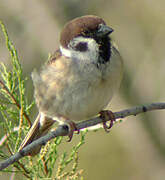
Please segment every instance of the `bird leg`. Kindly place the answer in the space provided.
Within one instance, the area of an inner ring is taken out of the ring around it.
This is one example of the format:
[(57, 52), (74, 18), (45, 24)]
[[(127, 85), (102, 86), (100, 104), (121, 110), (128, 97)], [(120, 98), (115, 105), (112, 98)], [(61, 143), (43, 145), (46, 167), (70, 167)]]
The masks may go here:
[(80, 131), (81, 130), (77, 129), (76, 124), (72, 121), (68, 120), (66, 121), (69, 126), (69, 132), (68, 137), (69, 137), (68, 141), (69, 143), (72, 139), (74, 131), (78, 131), (77, 132), (78, 135)]
[[(109, 110), (106, 110), (102, 111), (98, 114), (100, 114), (100, 118), (101, 118), (103, 123), (103, 127), (106, 132), (109, 132), (108, 128), (109, 129), (111, 129), (113, 125), (116, 120), (115, 116), (113, 112)], [(109, 120), (110, 122), (109, 127), (106, 122)]]

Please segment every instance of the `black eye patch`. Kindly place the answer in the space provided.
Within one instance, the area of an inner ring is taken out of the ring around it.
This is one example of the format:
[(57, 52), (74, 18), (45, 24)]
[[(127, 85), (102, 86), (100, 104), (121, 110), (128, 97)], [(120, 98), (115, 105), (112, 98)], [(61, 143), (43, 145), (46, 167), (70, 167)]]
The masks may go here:
[(78, 43), (75, 47), (75, 49), (81, 52), (87, 51), (88, 49), (88, 44), (85, 42), (82, 42)]

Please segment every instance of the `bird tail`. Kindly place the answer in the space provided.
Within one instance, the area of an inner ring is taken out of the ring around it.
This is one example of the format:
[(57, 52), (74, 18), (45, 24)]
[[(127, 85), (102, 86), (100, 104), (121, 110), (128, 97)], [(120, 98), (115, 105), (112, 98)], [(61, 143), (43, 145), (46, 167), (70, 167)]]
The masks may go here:
[[(51, 128), (55, 121), (52, 119), (48, 117), (43, 115), (44, 114), (39, 113), (31, 128), (20, 146), (18, 151), (22, 150), (23, 148), (35, 140), (47, 134), (50, 129)], [(28, 155), (33, 156), (39, 153), (42, 146), (43, 145), (39, 145), (39, 146), (32, 150)]]

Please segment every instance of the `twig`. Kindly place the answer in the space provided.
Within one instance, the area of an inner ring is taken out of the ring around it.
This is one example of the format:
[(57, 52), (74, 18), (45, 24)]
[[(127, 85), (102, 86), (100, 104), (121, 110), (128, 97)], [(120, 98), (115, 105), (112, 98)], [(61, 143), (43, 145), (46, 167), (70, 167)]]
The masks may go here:
[[(6, 160), (0, 163), (0, 170), (2, 170), (20, 159), (25, 156), (35, 148), (39, 145), (44, 145), (50, 140), (58, 136), (67, 136), (69, 132), (68, 126), (64, 125), (59, 125), (56, 130), (55, 130), (40, 138), (34, 141), (30, 144), (28, 145), (19, 152), (18, 152)], [(165, 109), (165, 103), (153, 103), (151, 104), (139, 106), (129, 109), (124, 110), (119, 112), (114, 112), (115, 118), (118, 119), (124, 118), (128, 116), (134, 115), (135, 116), (138, 114), (143, 113), (148, 111)], [(76, 124), (77, 129), (82, 129), (96, 125), (102, 122), (102, 120), (100, 117), (96, 117), (89, 120), (84, 121)]]
[[(0, 140), (0, 147), (4, 145), (4, 144), (7, 140), (7, 139), (10, 135), (10, 133), (6, 133)], [(11, 130), (12, 134), (13, 132), (17, 132), (19, 129), (19, 127), (15, 127)]]
[[(28, 175), (29, 173), (28, 170), (27, 171), (23, 164), (18, 161), (17, 162), (19, 164), (19, 166), (18, 165), (14, 164), (14, 166), (17, 169), (20, 170), (20, 167), (23, 169), (23, 174), (24, 174), (24, 176), (26, 176), (27, 178), (31, 179), (30, 176)], [(10, 154), (13, 155), (13, 154), (8, 144), (8, 141), (6, 142), (6, 146)], [(20, 167), (19, 167), (20, 166)]]
[[(9, 90), (3, 82), (3, 81), (0, 80), (0, 85), (2, 88), (2, 90), (3, 88), (6, 92), (11, 98), (13, 102), (17, 107), (20, 111), (21, 107), (19, 103), (17, 101), (13, 94), (12, 93), (11, 94)], [(28, 116), (24, 111), (23, 114), (24, 116), (28, 122), (30, 127), (32, 126), (31, 120), (30, 120)]]
[(48, 173), (48, 169), (46, 161), (44, 155), (41, 159), (44, 167), (45, 174), (47, 177)]

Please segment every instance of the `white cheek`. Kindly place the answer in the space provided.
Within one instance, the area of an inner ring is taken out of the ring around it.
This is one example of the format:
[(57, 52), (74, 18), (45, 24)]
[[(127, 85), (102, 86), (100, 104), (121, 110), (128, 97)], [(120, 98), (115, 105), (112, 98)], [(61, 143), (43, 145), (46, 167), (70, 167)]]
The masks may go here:
[(92, 39), (88, 44), (88, 52), (87, 50), (88, 54), (88, 57), (89, 55), (91, 59), (97, 60), (98, 58), (99, 53), (99, 49), (98, 45), (95, 40)]
[(88, 50), (83, 52), (72, 50), (74, 49), (67, 49), (61, 46), (60, 45), (60, 49), (63, 55), (67, 57), (73, 58), (73, 59), (75, 58), (83, 61), (87, 60), (85, 61), (93, 61), (93, 62), (97, 60), (98, 58), (99, 50), (98, 45), (95, 40), (90, 38), (86, 38), (78, 37), (79, 38), (75, 38), (75, 40), (80, 42), (84, 42), (88, 43)]
[(61, 45), (60, 47), (61, 52), (64, 56), (69, 57), (71, 57), (71, 50), (69, 50), (65, 48), (64, 49)]

